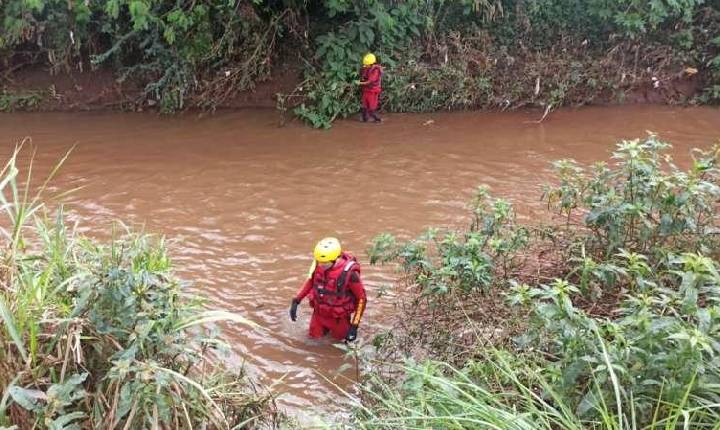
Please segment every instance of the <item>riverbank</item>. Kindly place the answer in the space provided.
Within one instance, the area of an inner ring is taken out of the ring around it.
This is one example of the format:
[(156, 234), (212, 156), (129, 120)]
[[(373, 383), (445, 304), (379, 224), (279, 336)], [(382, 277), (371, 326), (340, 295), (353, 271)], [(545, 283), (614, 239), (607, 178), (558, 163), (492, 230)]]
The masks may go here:
[[(156, 100), (146, 100), (144, 87), (141, 82), (120, 82), (113, 70), (99, 69), (94, 71), (51, 74), (46, 68), (36, 66), (16, 71), (3, 87), (3, 91), (0, 95), (0, 112), (81, 112), (85, 111), (102, 112), (161, 112)], [(216, 106), (217, 109), (226, 110), (256, 108), (276, 108), (277, 102), (276, 94), (292, 91), (299, 81), (296, 71), (279, 70), (266, 81), (258, 84), (251, 90), (244, 91)], [(204, 111), (196, 106), (189, 109), (199, 112)]]
[(720, 419), (718, 395), (720, 340), (720, 215), (720, 147), (717, 143), (693, 150), (689, 168), (678, 168), (668, 153), (670, 145), (651, 134), (645, 138), (619, 141), (609, 161), (585, 165), (566, 158), (552, 163), (554, 176), (543, 189), (542, 200), (547, 204), (545, 213), (529, 222), (519, 220), (512, 204), (481, 186), (470, 203), (467, 228), (434, 228), (408, 242), (387, 234), (377, 236), (369, 251), (371, 263), (397, 264), (403, 274), (397, 288), (405, 292), (394, 313), (394, 328), (356, 352), (368, 370), (352, 427), (367, 429), (416, 428), (481, 429), (491, 427), (515, 429), (596, 429), (619, 430), (639, 428), (716, 427)]
[(209, 5), (193, 3), (184, 8), (163, 0), (127, 3), (110, 0), (73, 6), (60, 3), (27, 5), (20, 0), (13, 0), (0, 5), (0, 13), (7, 24), (0, 35), (2, 93), (0, 109), (113, 109), (170, 113), (191, 110), (214, 111), (220, 107), (263, 106), (271, 102), (286, 116), (296, 116), (314, 127), (323, 128), (358, 111), (357, 79), (360, 60), (367, 51), (375, 52), (385, 70), (382, 103), (384, 112), (432, 112), (462, 110), (501, 111), (534, 108), (549, 112), (563, 106), (616, 103), (714, 104), (720, 100), (720, 7), (716, 2), (636, 1), (629, 8), (618, 2), (594, 1), (587, 5), (567, 0), (545, 0), (530, 3), (508, 0), (442, 2), (331, 2), (320, 5), (268, 2), (235, 2)]
[(241, 315), (223, 310), (206, 310), (202, 299), (187, 292), (186, 282), (175, 277), (163, 238), (133, 233), (119, 225), (107, 242), (84, 237), (66, 217), (63, 205), (53, 210), (46, 205), (50, 184), (66, 158), (61, 159), (37, 187), (29, 187), (38, 180), (26, 163), (25, 142), (18, 145), (1, 171), (0, 191), (4, 204), (2, 266), (0, 294), (0, 386), (3, 394), (0, 404), (0, 426), (16, 429), (142, 428), (146, 427), (185, 429), (277, 428), (285, 419), (275, 406), (273, 393), (258, 387), (242, 368), (232, 368), (222, 359), (230, 348), (219, 333), (217, 322), (239, 323), (257, 331), (263, 328)]
[[(37, 66), (16, 71), (4, 86), (0, 98), (0, 112), (66, 112), (99, 111), (162, 112), (157, 100), (147, 99), (141, 82), (120, 82), (113, 71), (101, 69), (95, 71), (52, 74), (46, 69)], [(678, 66), (674, 72), (660, 77), (652, 76), (634, 77), (632, 82), (613, 92), (588, 88), (576, 90), (585, 93), (584, 97), (571, 102), (569, 106), (609, 106), (647, 104), (695, 106), (702, 103), (699, 99), (704, 90), (703, 78)], [(233, 110), (259, 108), (271, 108), (278, 109), (284, 120), (292, 120), (291, 116), (284, 112), (283, 98), (297, 89), (302, 79), (299, 71), (283, 68), (272, 73), (267, 80), (256, 84), (253, 89), (240, 92), (212, 107), (218, 110)], [(529, 97), (526, 101), (515, 100), (506, 104), (480, 103), (474, 102), (455, 108), (461, 110), (472, 110), (489, 112), (532, 108), (549, 113), (559, 108), (562, 104), (554, 106), (541, 100), (533, 101)], [(381, 111), (407, 111), (397, 101), (383, 96)], [(527, 81), (523, 92), (532, 93), (537, 83), (539, 97), (540, 88), (548, 85), (538, 77), (535, 82)], [(420, 93), (424, 91), (422, 84), (415, 83), (412, 91)], [(202, 113), (203, 109), (197, 106), (188, 105), (187, 110)], [(453, 92), (453, 88), (445, 88), (449, 95)], [(426, 96), (416, 95), (420, 99)]]

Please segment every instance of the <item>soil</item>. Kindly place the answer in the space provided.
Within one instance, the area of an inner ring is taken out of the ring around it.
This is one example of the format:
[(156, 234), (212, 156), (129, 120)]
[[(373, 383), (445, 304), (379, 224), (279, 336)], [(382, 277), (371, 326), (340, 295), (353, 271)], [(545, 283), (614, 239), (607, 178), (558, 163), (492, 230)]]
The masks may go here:
[(697, 75), (692, 77), (680, 76), (670, 80), (661, 82), (656, 86), (650, 83), (646, 83), (633, 88), (625, 93), (625, 103), (638, 104), (669, 104), (682, 103), (690, 100), (701, 92), (703, 87), (700, 79)]
[[(45, 67), (33, 66), (16, 71), (11, 78), (4, 78), (3, 89), (18, 94), (33, 92), (42, 94), (42, 100), (35, 110), (44, 111), (56, 111), (153, 110), (157, 108), (151, 102), (141, 102), (143, 90), (142, 86), (131, 82), (118, 82), (113, 71), (106, 69), (84, 72), (64, 73), (52, 75)], [(662, 81), (656, 84), (646, 83), (635, 85), (626, 90), (622, 99), (621, 104), (670, 104), (687, 103), (702, 90), (702, 82), (698, 76), (679, 76), (673, 79)], [(217, 107), (224, 109), (263, 108), (276, 108), (276, 93), (291, 93), (301, 80), (301, 71), (296, 67), (284, 66), (276, 68), (268, 80), (259, 83), (250, 91), (242, 92)], [(595, 104), (607, 105), (618, 104), (617, 94), (606, 94), (597, 98)]]
[[(132, 82), (118, 82), (115, 73), (107, 68), (88, 72), (64, 73), (53, 75), (44, 67), (36, 66), (17, 71), (3, 82), (3, 89), (18, 94), (33, 92), (42, 94), (42, 101), (35, 109), (41, 111), (92, 111), (115, 110), (153, 110), (153, 106), (148, 104), (138, 105), (138, 100), (142, 100), (143, 87)], [(296, 68), (284, 67), (274, 71), (269, 80), (257, 84), (254, 89), (239, 94), (218, 107), (231, 109), (254, 108), (274, 108), (276, 104), (276, 94), (292, 91), (300, 81), (300, 73)]]
[(14, 73), (5, 85), (5, 89), (10, 92), (17, 93), (37, 92), (43, 95), (42, 102), (37, 106), (37, 110), (60, 111), (102, 110), (121, 108), (123, 103), (131, 100), (140, 93), (140, 89), (126, 83), (121, 84), (117, 82), (112, 71), (103, 69), (91, 72), (78, 72), (69, 74), (65, 73), (52, 75), (43, 67), (28, 67)]
[(234, 98), (229, 100), (220, 107), (225, 108), (250, 108), (255, 107), (272, 108), (276, 108), (276, 94), (281, 93), (289, 93), (293, 91), (301, 81), (301, 71), (295, 67), (283, 67), (278, 70), (274, 70), (271, 77), (267, 81), (257, 84), (253, 90), (244, 92), (239, 94)]

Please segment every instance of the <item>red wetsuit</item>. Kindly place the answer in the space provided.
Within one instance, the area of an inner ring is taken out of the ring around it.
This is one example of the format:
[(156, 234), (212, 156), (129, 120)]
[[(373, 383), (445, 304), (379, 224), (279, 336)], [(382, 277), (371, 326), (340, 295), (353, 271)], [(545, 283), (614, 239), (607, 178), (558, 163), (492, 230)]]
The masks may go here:
[(309, 295), (310, 305), (313, 309), (309, 330), (309, 336), (313, 338), (320, 338), (329, 332), (336, 340), (345, 339), (351, 325), (359, 325), (366, 303), (366, 293), (360, 277), (360, 267), (354, 257), (347, 253), (343, 253), (329, 269), (323, 269), (318, 264), (295, 298), (299, 302)]
[(379, 96), (382, 90), (381, 85), (383, 72), (381, 66), (375, 64), (363, 67), (360, 72), (361, 82), (369, 82), (362, 86), (362, 108), (367, 110), (369, 112), (376, 111), (379, 106)]

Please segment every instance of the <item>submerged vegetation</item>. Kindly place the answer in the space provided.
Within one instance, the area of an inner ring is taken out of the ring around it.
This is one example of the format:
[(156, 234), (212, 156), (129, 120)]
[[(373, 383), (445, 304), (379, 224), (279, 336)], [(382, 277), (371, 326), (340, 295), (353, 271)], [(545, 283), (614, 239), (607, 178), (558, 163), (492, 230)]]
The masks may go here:
[(565, 105), (632, 100), (662, 101), (672, 103), (716, 103), (720, 98), (720, 4), (717, 0), (595, 0), (579, 2), (574, 0), (446, 0), (298, 1), (231, 0), (222, 2), (171, 2), (164, 0), (122, 0), (80, 1), (9, 0), (0, 4), (0, 54), (4, 60), (3, 86), (11, 84), (14, 71), (42, 64), (52, 73), (111, 69), (119, 83), (139, 85), (141, 91), (127, 94), (130, 106), (157, 106), (166, 113), (190, 107), (213, 108), (271, 78), (273, 70), (295, 70), (299, 83), (294, 91), (278, 95), (278, 108), (291, 111), (315, 127), (327, 127), (335, 119), (357, 111), (357, 89), (353, 85), (362, 53), (375, 51), (386, 70), (383, 109), (399, 112), (486, 108), (509, 109), (532, 106), (550, 109)]
[(473, 219), (467, 231), (429, 231), (419, 239), (401, 243), (388, 234), (377, 237), (370, 252), (374, 262), (400, 264), (409, 293), (396, 330), (375, 340), (378, 349), (363, 391), (363, 403), (356, 412), (357, 425), (363, 428), (641, 429), (720, 428), (720, 190), (720, 147), (694, 153), (688, 170), (677, 168), (667, 152), (669, 145), (652, 135), (643, 140), (622, 141), (609, 162), (586, 167), (567, 159), (554, 164), (557, 180), (544, 190), (549, 222), (541, 225), (518, 225), (509, 202), (491, 198), (483, 188), (473, 203)]
[(224, 320), (255, 326), (250, 321), (229, 312), (206, 310), (201, 302), (183, 290), (183, 284), (174, 275), (163, 241), (150, 236), (120, 231), (106, 244), (81, 236), (65, 217), (61, 206), (52, 217), (43, 203), (46, 180), (36, 194), (30, 194), (31, 176), (25, 181), (20, 180), (17, 150), (0, 174), (0, 200), (5, 217), (1, 231), (3, 242), (0, 293), (0, 388), (0, 427), (25, 429), (136, 428), (260, 428), (274, 425), (279, 419), (271, 394), (256, 388), (242, 370), (227, 369), (216, 357), (228, 349), (212, 323)]

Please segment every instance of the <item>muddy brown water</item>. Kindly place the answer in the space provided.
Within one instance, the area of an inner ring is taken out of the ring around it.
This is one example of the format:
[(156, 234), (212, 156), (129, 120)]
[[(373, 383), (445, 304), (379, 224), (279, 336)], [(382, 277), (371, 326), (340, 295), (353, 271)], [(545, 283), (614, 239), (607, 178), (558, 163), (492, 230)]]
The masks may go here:
[[(0, 114), (0, 136), (6, 153), (24, 136), (31, 136), (38, 151), (37, 164), (44, 171), (70, 147), (77, 145), (53, 186), (60, 189), (83, 186), (65, 201), (86, 232), (103, 237), (115, 219), (176, 240), (171, 247), (175, 265), (182, 276), (195, 282), (193, 289), (218, 307), (243, 314), (268, 329), (264, 333), (231, 324), (225, 333), (234, 346), (233, 364), (247, 363), (248, 369), (264, 382), (277, 382), (281, 405), (305, 421), (321, 413), (342, 411), (347, 401), (337, 388), (350, 389), (353, 370), (336, 376), (344, 355), (328, 341), (312, 342), (305, 338), (309, 307), (302, 305), (298, 323), (289, 322), (287, 307), (307, 272), (314, 242), (325, 235), (339, 236), (345, 247), (366, 262), (365, 250), (370, 239), (381, 232), (392, 232), (406, 238), (420, 233), (427, 226), (462, 226), (466, 219), (466, 204), (477, 184), (488, 184), (495, 194), (512, 200), (527, 219), (539, 208), (540, 186), (550, 178), (549, 162), (570, 156), (584, 163), (607, 158), (618, 139), (643, 136), (650, 129), (673, 143), (680, 158), (694, 146), (707, 147), (720, 137), (720, 111), (716, 109), (638, 106), (555, 111), (541, 124), (532, 123), (539, 113), (466, 113), (423, 115), (390, 115), (380, 127), (352, 121), (339, 122), (331, 131), (316, 131), (295, 123), (278, 128), (276, 112), (263, 110), (222, 113), (204, 118), (193, 116), (166, 118), (148, 114), (91, 113)], [(378, 299), (378, 292), (393, 283), (393, 271), (364, 266), (364, 278), (369, 294), (368, 308), (360, 333), (365, 338), (387, 327), (395, 296), (392, 291)]]

